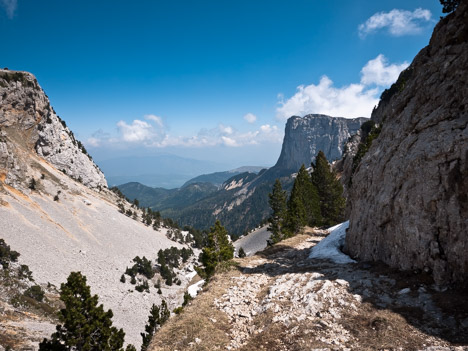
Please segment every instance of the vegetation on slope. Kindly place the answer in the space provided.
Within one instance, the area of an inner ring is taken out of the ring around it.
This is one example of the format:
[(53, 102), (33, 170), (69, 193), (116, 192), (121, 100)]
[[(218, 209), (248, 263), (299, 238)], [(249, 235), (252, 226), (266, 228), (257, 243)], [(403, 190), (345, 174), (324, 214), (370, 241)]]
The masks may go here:
[(282, 189), (281, 182), (277, 179), (269, 196), (269, 202), (272, 210), (272, 214), (269, 218), (269, 229), (272, 233), (271, 239), (271, 243), (276, 243), (297, 233), (305, 226), (330, 226), (340, 222), (344, 219), (345, 200), (343, 197), (343, 188), (335, 173), (331, 168), (322, 150), (317, 155), (315, 164), (312, 164), (313, 171), (310, 175), (303, 164), (295, 179), (292, 191), (287, 200), (287, 193)]

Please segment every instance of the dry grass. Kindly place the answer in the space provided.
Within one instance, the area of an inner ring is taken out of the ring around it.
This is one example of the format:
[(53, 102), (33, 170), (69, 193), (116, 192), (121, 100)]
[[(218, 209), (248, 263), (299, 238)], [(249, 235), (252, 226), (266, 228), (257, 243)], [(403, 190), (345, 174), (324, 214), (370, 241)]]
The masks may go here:
[(386, 349), (393, 350), (399, 348), (406, 350), (421, 350), (426, 344), (436, 343), (440, 345), (440, 340), (437, 340), (429, 335), (425, 334), (408, 323), (406, 319), (401, 314), (388, 310), (379, 310), (369, 303), (365, 303), (361, 307), (359, 314), (345, 317), (341, 324), (348, 330), (349, 330), (355, 339), (350, 347), (357, 348), (361, 350), (381, 350)]
[[(233, 265), (228, 268), (225, 267), (223, 272), (218, 273), (190, 304), (185, 307), (181, 314), (170, 319), (156, 335), (149, 349), (154, 351), (195, 350), (199, 351), (204, 350), (213, 350), (224, 349), (224, 346), (229, 343), (230, 339), (228, 334), (231, 327), (228, 319), (226, 315), (214, 306), (214, 300), (221, 297), (226, 291), (232, 277), (239, 276), (240, 272)], [(197, 344), (196, 339), (201, 341)]]

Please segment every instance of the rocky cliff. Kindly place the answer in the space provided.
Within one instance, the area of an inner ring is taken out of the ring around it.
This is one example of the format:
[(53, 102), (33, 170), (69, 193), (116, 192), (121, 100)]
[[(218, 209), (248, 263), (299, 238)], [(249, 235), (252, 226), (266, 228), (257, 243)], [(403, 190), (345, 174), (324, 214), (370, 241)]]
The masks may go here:
[[(33, 150), (54, 166), (74, 179), (91, 188), (106, 187), (107, 183), (103, 174), (89, 156), (80, 141), (76, 140), (73, 134), (64, 121), (59, 118), (51, 106), (48, 98), (33, 75), (27, 72), (0, 70), (0, 128), (2, 137), (0, 143), (0, 168), (8, 170), (5, 174), (5, 182), (16, 187), (20, 186), (25, 180), (24, 162), (19, 162), (18, 150), (13, 150), (13, 144), (17, 147), (21, 147), (24, 151)], [(12, 143), (7, 143), (5, 139), (9, 139)]]
[(304, 163), (307, 167), (313, 161), (320, 150), (324, 152), (327, 158), (331, 162), (340, 159), (343, 153), (343, 148), (349, 137), (357, 133), (361, 126), (368, 118), (362, 118), (349, 119), (316, 114), (312, 114), (302, 117), (294, 116), (288, 119), (285, 130), (285, 135), (280, 156), (276, 164), (269, 172), (273, 172), (279, 169), (291, 172), (296, 172)]
[(438, 23), (428, 46), (421, 50), (408, 69), (402, 72), (397, 82), (388, 90), (383, 93), (378, 108), (372, 113), (372, 120), (383, 125), (381, 132), (361, 161), (353, 177), (353, 185), (350, 193), (352, 205), (349, 230), (346, 245), (352, 255), (363, 260), (381, 260), (392, 266), (407, 270), (419, 269), (431, 273), (437, 283), (468, 281), (468, 69), (468, 2), (461, 2), (459, 8)]

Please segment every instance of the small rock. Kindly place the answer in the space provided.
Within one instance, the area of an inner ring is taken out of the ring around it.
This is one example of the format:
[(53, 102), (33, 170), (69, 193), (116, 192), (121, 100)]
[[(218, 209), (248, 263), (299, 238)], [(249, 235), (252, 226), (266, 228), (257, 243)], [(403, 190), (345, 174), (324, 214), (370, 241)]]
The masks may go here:
[(398, 293), (400, 295), (406, 294), (410, 292), (412, 290), (409, 288), (403, 288), (405, 289), (401, 289)]

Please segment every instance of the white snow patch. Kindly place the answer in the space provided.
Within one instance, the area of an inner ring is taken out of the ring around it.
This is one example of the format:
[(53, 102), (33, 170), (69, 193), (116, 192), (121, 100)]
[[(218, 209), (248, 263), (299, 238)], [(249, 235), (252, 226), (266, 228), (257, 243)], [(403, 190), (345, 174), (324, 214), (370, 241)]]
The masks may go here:
[(225, 190), (231, 190), (240, 187), (242, 187), (243, 183), (243, 179), (241, 179), (238, 181), (234, 180), (229, 183), (225, 188)]
[(309, 257), (311, 259), (327, 259), (339, 264), (354, 263), (357, 262), (348, 256), (343, 253), (340, 249), (344, 244), (346, 234), (346, 230), (349, 226), (349, 221), (347, 221), (332, 227), (328, 229), (330, 233), (329, 235), (312, 248)]
[(187, 291), (193, 298), (197, 296), (198, 291), (200, 291), (201, 290), (203, 285), (205, 282), (205, 280), (200, 280), (200, 281), (188, 287)]
[(198, 274), (197, 273), (196, 271), (193, 271), (185, 275), (185, 276), (189, 281), (194, 277)]

